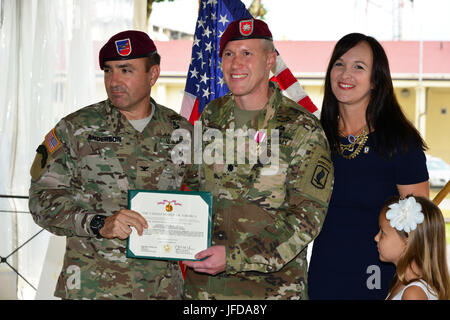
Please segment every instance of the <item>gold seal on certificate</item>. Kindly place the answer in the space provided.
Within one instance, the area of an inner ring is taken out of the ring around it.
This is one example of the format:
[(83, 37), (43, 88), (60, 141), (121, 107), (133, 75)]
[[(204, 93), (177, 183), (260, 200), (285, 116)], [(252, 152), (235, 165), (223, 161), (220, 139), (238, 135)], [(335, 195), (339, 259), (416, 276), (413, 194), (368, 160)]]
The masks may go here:
[(144, 230), (143, 235), (139, 236), (134, 228), (127, 242), (127, 257), (134, 258), (139, 258), (173, 260), (195, 260), (195, 254), (209, 247), (211, 243), (212, 195), (208, 192), (129, 190), (128, 197), (129, 209), (138, 212), (147, 220), (148, 228)]

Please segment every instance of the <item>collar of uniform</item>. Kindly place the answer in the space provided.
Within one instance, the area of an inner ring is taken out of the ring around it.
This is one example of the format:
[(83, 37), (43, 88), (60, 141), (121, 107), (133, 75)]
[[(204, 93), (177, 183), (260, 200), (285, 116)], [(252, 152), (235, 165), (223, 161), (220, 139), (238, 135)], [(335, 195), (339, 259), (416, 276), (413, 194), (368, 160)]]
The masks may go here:
[(155, 111), (153, 112), (153, 116), (146, 128), (144, 129), (143, 133), (145, 137), (153, 137), (157, 136), (160, 137), (164, 136), (169, 137), (171, 136), (174, 130), (179, 128), (179, 115), (166, 107), (157, 103), (153, 98), (149, 98), (151, 99), (150, 103), (155, 107)]
[(112, 104), (110, 100), (108, 98), (105, 109), (108, 117), (111, 128), (111, 132), (114, 132), (114, 134), (119, 135), (120, 132), (125, 132), (128, 134), (133, 134), (137, 132), (131, 124), (123, 114), (113, 105)]
[[(205, 114), (213, 112), (215, 114), (214, 119), (214, 126), (224, 129), (231, 128), (229, 129), (234, 129), (235, 116), (234, 111), (235, 104), (233, 96), (231, 92), (229, 92), (224, 96), (213, 101), (221, 106), (219, 108), (216, 104), (214, 108), (207, 107), (204, 112)], [(277, 83), (269, 82), (269, 87), (273, 92), (268, 102), (265, 107), (260, 113), (257, 118), (257, 123), (254, 127), (258, 129), (262, 129), (270, 127), (271, 119), (274, 119), (282, 100), (281, 91)], [(207, 121), (207, 126), (211, 124), (208, 119), (210, 117), (202, 115), (200, 118)], [(224, 99), (224, 103), (216, 102), (220, 99)]]
[[(153, 116), (150, 121), (147, 125), (143, 132), (144, 136), (152, 136), (159, 135), (161, 134), (160, 129), (161, 131), (161, 124), (165, 125), (165, 121), (161, 121), (162, 116), (160, 107), (153, 98), (150, 97), (150, 103), (154, 108), (156, 110), (152, 111)], [(154, 125), (156, 123), (159, 125)]]
[(274, 121), (271, 120), (276, 119), (276, 115), (280, 105), (281, 105), (282, 95), (279, 85), (271, 81), (269, 83), (269, 88), (272, 92), (272, 94), (265, 106), (258, 116), (252, 124), (255, 129), (272, 129)]
[[(276, 115), (282, 100), (282, 95), (279, 85), (269, 80), (269, 89), (272, 93), (268, 101), (257, 117), (252, 122), (252, 127), (257, 130), (262, 129), (272, 129), (272, 125), (273, 121), (271, 121)], [(233, 115), (229, 118), (230, 122), (235, 120), (233, 108), (234, 110), (234, 99), (231, 99), (231, 102), (228, 107), (227, 112), (231, 112)]]

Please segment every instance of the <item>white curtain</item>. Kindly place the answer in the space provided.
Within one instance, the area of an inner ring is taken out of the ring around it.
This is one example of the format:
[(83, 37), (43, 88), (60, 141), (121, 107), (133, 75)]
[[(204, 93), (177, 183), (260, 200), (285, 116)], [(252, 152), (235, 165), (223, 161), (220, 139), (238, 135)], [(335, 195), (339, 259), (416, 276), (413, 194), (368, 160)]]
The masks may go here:
[[(0, 167), (0, 194), (8, 193), (12, 178), (11, 169), (14, 163), (13, 144), (10, 142), (15, 139), (17, 128), (16, 122), (17, 104), (17, 93), (12, 94), (17, 86), (18, 78), (18, 62), (16, 58), (19, 46), (18, 24), (20, 19), (18, 16), (17, 3), (14, 1), (9, 1), (1, 0), (0, 7), (0, 49), (2, 53), (0, 56), (0, 103), (1, 110), (0, 115), (0, 153), (2, 156), (2, 164)], [(13, 204), (8, 199), (0, 198), (0, 226), (3, 236), (0, 242), (0, 257), (7, 257), (11, 252), (16, 242), (15, 217), (3, 211), (10, 209)], [(0, 298), (11, 298), (12, 294), (11, 289), (15, 287), (15, 278), (14, 273), (4, 262), (0, 266), (0, 279), (3, 289)], [(15, 267), (17, 266), (17, 261), (14, 256), (6, 261)]]
[[(99, 43), (103, 43), (116, 32), (131, 28), (133, 17), (133, 0), (0, 0), (0, 160), (0, 195), (16, 195), (27, 196), (30, 183), (29, 171), (38, 146), (43, 141), (44, 137), (62, 117), (105, 96), (103, 86), (98, 83), (102, 81), (102, 74), (98, 67), (98, 57)], [(7, 263), (0, 263), (0, 299), (13, 299), (17, 289), (17, 299), (34, 299), (39, 282), (50, 235), (47, 231), (42, 232), (13, 254), (16, 249), (41, 230), (33, 221), (28, 211), (28, 200), (2, 197), (0, 201), (0, 257), (7, 258)], [(17, 270), (22, 277), (17, 277), (11, 267)]]

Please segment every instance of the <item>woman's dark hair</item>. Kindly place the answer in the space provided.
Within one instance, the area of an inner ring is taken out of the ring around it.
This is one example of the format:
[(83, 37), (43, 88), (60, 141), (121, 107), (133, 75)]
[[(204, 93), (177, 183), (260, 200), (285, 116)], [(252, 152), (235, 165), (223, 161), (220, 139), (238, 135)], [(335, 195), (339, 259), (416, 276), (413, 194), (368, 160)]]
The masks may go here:
[(341, 58), (346, 52), (362, 41), (366, 42), (371, 48), (373, 56), (372, 71), (371, 79), (373, 86), (370, 96), (370, 100), (366, 112), (366, 119), (369, 129), (375, 129), (376, 143), (376, 149), (378, 153), (389, 158), (401, 151), (404, 152), (408, 151), (411, 141), (418, 148), (426, 150), (427, 146), (414, 126), (404, 115), (398, 102), (395, 96), (387, 56), (381, 44), (375, 38), (358, 33), (352, 33), (345, 36), (337, 42), (333, 51), (326, 73), (324, 95), (321, 114), (321, 122), (333, 152), (338, 153), (339, 147), (338, 119), (339, 115), (338, 101), (332, 91), (330, 77), (331, 70), (337, 59)]

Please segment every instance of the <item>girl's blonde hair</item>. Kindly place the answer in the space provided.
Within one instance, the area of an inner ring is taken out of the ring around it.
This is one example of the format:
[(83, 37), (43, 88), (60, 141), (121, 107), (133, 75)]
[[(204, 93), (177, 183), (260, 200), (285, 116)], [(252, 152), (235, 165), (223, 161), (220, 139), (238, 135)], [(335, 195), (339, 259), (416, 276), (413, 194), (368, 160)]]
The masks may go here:
[[(450, 279), (446, 255), (445, 222), (441, 211), (433, 202), (423, 197), (409, 195), (405, 198), (413, 197), (422, 207), (422, 212), (424, 216), (424, 221), (418, 225), (416, 229), (408, 233), (396, 230), (402, 238), (407, 239), (407, 246), (404, 253), (397, 263), (396, 270), (396, 274), (392, 280), (390, 292), (397, 283), (406, 285), (418, 279), (423, 279), (434, 291), (440, 300), (450, 300)], [(407, 269), (413, 265), (414, 263), (422, 273), (415, 279), (406, 280), (405, 276)], [(400, 199), (399, 195), (389, 200), (385, 205), (383, 210), (387, 210), (390, 204), (397, 203)]]

